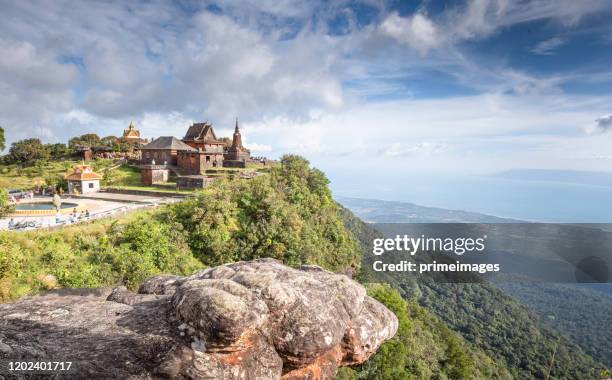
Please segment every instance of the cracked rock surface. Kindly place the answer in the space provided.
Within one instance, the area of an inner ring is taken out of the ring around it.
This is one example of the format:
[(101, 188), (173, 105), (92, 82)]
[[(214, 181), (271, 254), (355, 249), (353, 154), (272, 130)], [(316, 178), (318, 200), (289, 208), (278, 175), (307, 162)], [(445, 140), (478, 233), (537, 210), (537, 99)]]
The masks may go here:
[(368, 359), (384, 341), (394, 336), (398, 323), (395, 315), (378, 302), (367, 296), (364, 288), (344, 275), (334, 274), (313, 266), (290, 268), (271, 258), (224, 265), (203, 270), (189, 277), (167, 276), (154, 277), (142, 283), (137, 294), (121, 287), (114, 289), (63, 289), (0, 305), (0, 359), (72, 361), (74, 368), (63, 376), (77, 378), (125, 378), (140, 379), (163, 378), (198, 379), (332, 379), (339, 366), (359, 364)]

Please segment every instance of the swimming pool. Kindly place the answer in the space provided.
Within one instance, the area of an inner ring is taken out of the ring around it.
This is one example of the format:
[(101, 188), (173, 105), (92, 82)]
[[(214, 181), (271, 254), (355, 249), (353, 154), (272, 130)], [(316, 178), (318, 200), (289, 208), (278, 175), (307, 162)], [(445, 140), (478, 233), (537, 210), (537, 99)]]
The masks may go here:
[[(55, 206), (50, 202), (34, 202), (30, 203), (23, 203), (16, 205), (15, 211), (46, 211), (55, 210)], [(78, 203), (63, 202), (60, 207), (60, 209), (74, 208), (78, 206)]]

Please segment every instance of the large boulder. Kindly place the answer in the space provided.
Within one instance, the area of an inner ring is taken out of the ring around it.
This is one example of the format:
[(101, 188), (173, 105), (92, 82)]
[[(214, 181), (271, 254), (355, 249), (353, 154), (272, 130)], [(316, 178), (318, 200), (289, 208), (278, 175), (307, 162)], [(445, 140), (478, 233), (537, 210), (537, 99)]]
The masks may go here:
[(18, 360), (73, 361), (72, 369), (62, 375), (74, 378), (134, 378), (247, 379), (332, 379), (339, 366), (359, 364), (368, 359), (384, 341), (394, 336), (398, 323), (394, 314), (366, 294), (364, 288), (344, 275), (334, 274), (313, 266), (304, 266), (294, 270), (272, 259), (235, 263), (207, 269), (188, 277), (156, 276), (144, 282), (135, 294), (124, 288), (84, 290), (56, 290), (43, 295), (23, 298), (13, 303), (0, 305), (0, 361), (8, 359)]

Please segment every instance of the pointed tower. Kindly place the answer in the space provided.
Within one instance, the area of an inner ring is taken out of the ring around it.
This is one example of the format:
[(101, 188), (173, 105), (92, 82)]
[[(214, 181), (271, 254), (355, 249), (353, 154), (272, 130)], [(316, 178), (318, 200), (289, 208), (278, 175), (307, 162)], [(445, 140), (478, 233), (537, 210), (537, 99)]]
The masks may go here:
[(239, 118), (236, 118), (235, 129), (233, 136), (232, 145), (231, 147), (235, 149), (241, 149), (243, 148), (241, 140), (241, 136), (239, 128), (238, 119)]
[(132, 121), (130, 121), (128, 128), (124, 130), (122, 139), (124, 140), (131, 143), (139, 143), (141, 142), (139, 130), (135, 127)]
[[(241, 135), (237, 118), (236, 117), (235, 130), (233, 136), (232, 142), (231, 146), (227, 150), (225, 156), (225, 160), (232, 161), (242, 161), (241, 166), (242, 164), (244, 168), (244, 162), (250, 158), (250, 151), (242, 145)], [(228, 163), (226, 166), (232, 164)]]

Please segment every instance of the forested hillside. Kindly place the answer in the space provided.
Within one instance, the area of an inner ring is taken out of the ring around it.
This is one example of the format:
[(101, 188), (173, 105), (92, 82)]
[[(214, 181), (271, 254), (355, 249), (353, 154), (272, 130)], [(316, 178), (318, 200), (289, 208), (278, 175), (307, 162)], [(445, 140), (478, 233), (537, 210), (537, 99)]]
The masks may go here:
[(368, 270), (368, 259), (361, 254), (377, 233), (333, 201), (324, 173), (310, 167), (308, 161), (295, 156), (285, 156), (270, 173), (250, 180), (220, 180), (183, 202), (147, 212), (140, 212), (115, 220), (108, 220), (56, 230), (21, 233), (0, 232), (0, 300), (5, 301), (53, 287), (97, 287), (124, 284), (131, 288), (146, 278), (159, 273), (189, 274), (204, 266), (263, 257), (274, 257), (290, 265), (316, 264), (330, 270), (357, 274), (357, 279), (367, 285), (369, 293), (394, 311), (401, 323), (397, 336), (383, 346), (373, 358), (359, 368), (343, 370), (338, 377), (370, 379), (444, 379), (543, 378), (557, 342), (558, 348), (550, 378), (563, 379), (592, 378), (597, 365), (574, 346), (542, 327), (532, 315), (512, 299), (487, 285), (453, 286), (429, 282), (417, 282), (410, 278), (385, 278), (392, 286), (385, 285)]
[[(545, 379), (550, 367), (550, 378), (561, 379), (593, 379), (598, 377), (603, 366), (596, 362), (576, 345), (543, 323), (528, 309), (489, 283), (459, 284), (438, 283), (429, 277), (416, 278), (404, 273), (396, 275), (375, 273), (370, 269), (372, 255), (367, 254), (371, 249), (371, 238), (382, 235), (344, 209), (343, 215), (346, 225), (359, 239), (365, 254), (360, 276), (363, 281), (378, 281), (383, 280), (399, 290), (403, 297), (409, 301), (413, 301), (440, 318), (448, 327), (457, 332), (470, 343), (507, 368), (515, 378), (528, 378)], [(554, 351), (555, 359), (551, 366)]]
[(519, 300), (542, 316), (543, 322), (561, 331), (573, 341), (580, 345), (585, 351), (599, 361), (608, 366), (612, 366), (612, 343), (610, 339), (610, 329), (612, 325), (612, 294), (591, 289), (592, 288), (573, 284), (546, 284), (511, 282), (499, 284), (503, 290)]

